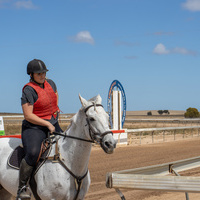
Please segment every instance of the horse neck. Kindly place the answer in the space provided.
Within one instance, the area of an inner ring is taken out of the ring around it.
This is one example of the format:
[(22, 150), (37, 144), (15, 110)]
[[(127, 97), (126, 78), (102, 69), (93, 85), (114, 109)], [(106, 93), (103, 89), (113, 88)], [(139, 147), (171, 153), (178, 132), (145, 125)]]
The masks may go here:
[[(81, 176), (87, 171), (92, 144), (91, 143), (75, 139), (68, 138), (64, 138), (66, 139), (60, 141), (62, 149), (62, 157), (64, 158), (65, 162), (73, 171), (77, 175)], [(66, 134), (72, 136), (73, 136), (80, 138), (87, 139), (89, 138), (85, 138), (84, 128), (85, 126), (85, 122), (84, 118), (83, 113), (79, 111), (74, 117), (70, 126)]]

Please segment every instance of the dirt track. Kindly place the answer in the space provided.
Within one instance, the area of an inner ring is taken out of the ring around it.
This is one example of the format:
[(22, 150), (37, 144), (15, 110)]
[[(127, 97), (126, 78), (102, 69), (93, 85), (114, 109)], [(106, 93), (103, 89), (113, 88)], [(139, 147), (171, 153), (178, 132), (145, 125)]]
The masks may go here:
[[(115, 200), (120, 199), (119, 195), (115, 191), (114, 189), (108, 189), (105, 185), (106, 173), (116, 171), (141, 167), (152, 165), (165, 163), (193, 157), (200, 156), (200, 138), (194, 138), (185, 140), (162, 143), (142, 145), (143, 146), (135, 146), (119, 147), (115, 150), (114, 154), (110, 155), (105, 154), (101, 149), (95, 147), (92, 151), (89, 164), (89, 168), (91, 176), (91, 185), (89, 191), (86, 196), (85, 200)], [(131, 190), (121, 190), (125, 196), (127, 200), (161, 200), (170, 199), (172, 200), (185, 199), (185, 193), (170, 193), (162, 192)], [(200, 199), (200, 193), (196, 194), (189, 194), (190, 200), (195, 200)], [(199, 175), (198, 172), (199, 168), (191, 175), (195, 176)]]

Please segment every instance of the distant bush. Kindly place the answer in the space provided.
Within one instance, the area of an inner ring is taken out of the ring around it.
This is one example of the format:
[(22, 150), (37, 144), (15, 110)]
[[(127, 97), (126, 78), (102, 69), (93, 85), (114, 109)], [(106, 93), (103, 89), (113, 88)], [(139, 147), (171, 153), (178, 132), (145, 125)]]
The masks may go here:
[(186, 119), (187, 118), (196, 118), (200, 117), (200, 115), (198, 109), (195, 108), (191, 108), (191, 107), (187, 109), (184, 115)]
[(161, 116), (164, 112), (165, 114), (169, 114), (171, 113), (167, 110), (159, 110), (157, 111)]
[(148, 112), (147, 113), (148, 116), (152, 115), (152, 112), (150, 111)]
[(159, 110), (157, 111), (161, 116), (163, 114), (163, 110)]
[(163, 110), (163, 113), (169, 114), (171, 113), (167, 110)]

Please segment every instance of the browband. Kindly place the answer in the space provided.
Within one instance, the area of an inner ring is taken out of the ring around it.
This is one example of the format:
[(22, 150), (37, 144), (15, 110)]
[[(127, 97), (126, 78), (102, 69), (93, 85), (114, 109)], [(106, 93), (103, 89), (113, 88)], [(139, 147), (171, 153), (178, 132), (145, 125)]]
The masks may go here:
[(93, 104), (89, 106), (85, 109), (85, 114), (88, 110), (88, 109), (94, 106), (99, 106), (103, 107), (103, 105), (101, 104)]

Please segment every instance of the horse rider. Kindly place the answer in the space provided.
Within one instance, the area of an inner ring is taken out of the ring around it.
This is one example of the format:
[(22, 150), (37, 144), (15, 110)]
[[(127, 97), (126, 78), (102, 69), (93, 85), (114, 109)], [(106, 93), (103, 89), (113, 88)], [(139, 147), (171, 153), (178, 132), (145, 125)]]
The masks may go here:
[(40, 153), (41, 145), (44, 139), (48, 138), (48, 133), (59, 132), (63, 132), (58, 122), (59, 109), (58, 104), (58, 94), (56, 84), (50, 79), (46, 79), (46, 73), (48, 70), (44, 62), (38, 59), (33, 59), (28, 63), (27, 68), (27, 73), (30, 77), (30, 81), (23, 87), (22, 92), (21, 103), (24, 116), (24, 119), (22, 123), (22, 141), (25, 152), (25, 156), (22, 161), (20, 165), (19, 176), (19, 184), (17, 194), (17, 199), (30, 199), (31, 197), (27, 189), (27, 184), (30, 177), (37, 162)]

